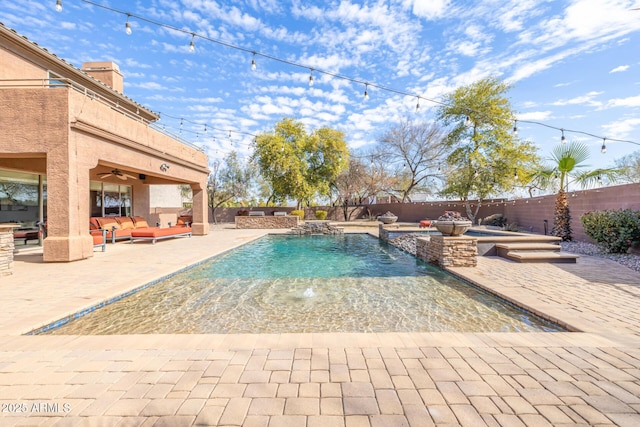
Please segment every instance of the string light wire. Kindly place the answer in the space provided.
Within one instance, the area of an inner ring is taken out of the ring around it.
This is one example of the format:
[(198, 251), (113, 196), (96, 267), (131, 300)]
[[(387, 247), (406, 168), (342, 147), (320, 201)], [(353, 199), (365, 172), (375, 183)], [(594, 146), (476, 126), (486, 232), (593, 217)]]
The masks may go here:
[[(252, 69), (255, 69), (255, 57), (260, 56), (270, 60), (274, 61), (294, 67), (312, 70), (317, 73), (351, 82), (357, 84), (365, 84), (365, 89), (364, 95), (366, 101), (369, 97), (368, 88), (371, 87), (380, 90), (399, 95), (410, 97), (416, 97), (435, 104), (447, 107), (452, 107), (448, 103), (434, 99), (428, 98), (401, 90), (358, 79), (337, 73), (319, 69), (246, 48), (222, 41), (154, 20), (117, 9), (89, 0), (79, 0), (84, 3), (119, 14), (127, 16), (127, 27), (129, 35), (130, 28), (128, 21), (130, 17), (157, 26), (179, 32), (198, 37), (210, 42), (229, 48), (252, 54)], [(640, 146), (640, 143), (633, 141), (600, 136), (584, 131), (561, 128), (535, 121), (517, 119), (518, 122), (537, 125), (561, 131), (564, 136), (564, 132), (579, 134), (607, 141), (628, 143)], [(56, 9), (58, 9), (58, 0), (56, 4)], [(602, 147), (606, 147), (605, 142)]]

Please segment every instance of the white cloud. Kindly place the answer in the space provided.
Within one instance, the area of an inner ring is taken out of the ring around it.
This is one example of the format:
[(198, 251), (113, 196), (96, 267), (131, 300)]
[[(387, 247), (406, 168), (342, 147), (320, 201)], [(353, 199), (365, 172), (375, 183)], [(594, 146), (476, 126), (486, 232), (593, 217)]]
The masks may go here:
[(611, 99), (607, 102), (605, 106), (606, 108), (617, 107), (640, 107), (640, 95), (624, 98), (617, 98)]
[(603, 92), (592, 91), (587, 94), (569, 99), (563, 100), (559, 100), (552, 103), (552, 105), (558, 106), (575, 105), (585, 105), (593, 107), (598, 107), (602, 106), (602, 102), (594, 100), (594, 96), (595, 97), (603, 93)]
[(405, 7), (409, 7), (416, 16), (432, 20), (444, 16), (449, 6), (450, 0), (405, 0)]
[(538, 112), (534, 112), (522, 113), (517, 115), (517, 119), (519, 120), (542, 121), (547, 120), (552, 117), (553, 112), (549, 111), (536, 111)]
[(607, 133), (608, 137), (615, 139), (626, 139), (634, 132), (638, 129), (640, 129), (640, 118), (626, 118), (607, 124), (603, 125), (602, 127)]
[(609, 72), (610, 73), (624, 72), (625, 71), (629, 68), (629, 65), (623, 65), (616, 67)]

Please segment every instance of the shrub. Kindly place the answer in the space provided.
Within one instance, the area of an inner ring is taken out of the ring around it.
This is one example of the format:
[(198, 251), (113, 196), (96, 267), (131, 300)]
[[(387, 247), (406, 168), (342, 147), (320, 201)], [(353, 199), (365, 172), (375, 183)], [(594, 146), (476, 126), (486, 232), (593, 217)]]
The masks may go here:
[(327, 211), (323, 210), (316, 210), (315, 213), (316, 219), (321, 220), (326, 220), (328, 213)]
[(502, 227), (506, 225), (507, 224), (507, 220), (502, 214), (498, 213), (486, 217), (482, 220), (482, 224), (484, 225)]
[(580, 219), (585, 233), (596, 242), (602, 246), (607, 252), (616, 253), (625, 253), (634, 241), (640, 240), (640, 211), (633, 211), (629, 209), (620, 210), (611, 210), (588, 212), (582, 215)]
[(302, 210), (293, 210), (292, 212), (291, 210), (291, 215), (293, 215), (298, 216), (300, 220), (304, 220), (304, 211)]

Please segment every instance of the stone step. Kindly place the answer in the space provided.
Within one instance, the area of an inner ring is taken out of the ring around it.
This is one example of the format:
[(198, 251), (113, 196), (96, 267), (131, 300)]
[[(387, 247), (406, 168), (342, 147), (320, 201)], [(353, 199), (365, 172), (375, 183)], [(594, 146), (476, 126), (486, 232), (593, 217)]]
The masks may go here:
[(514, 250), (506, 253), (503, 257), (517, 262), (526, 263), (548, 262), (551, 263), (575, 263), (579, 255), (567, 253), (563, 253), (556, 251), (545, 251), (541, 250), (527, 251), (522, 251)]
[(516, 243), (497, 243), (495, 245), (498, 256), (505, 257), (511, 251), (524, 251), (528, 252), (535, 251), (560, 251), (562, 247), (558, 244), (538, 242), (518, 242)]

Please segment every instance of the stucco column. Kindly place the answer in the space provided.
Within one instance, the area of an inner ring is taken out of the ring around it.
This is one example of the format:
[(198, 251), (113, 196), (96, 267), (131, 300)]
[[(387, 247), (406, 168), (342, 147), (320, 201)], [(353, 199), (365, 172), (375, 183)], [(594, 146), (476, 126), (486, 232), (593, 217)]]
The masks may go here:
[(133, 207), (132, 211), (134, 216), (141, 216), (149, 220), (150, 210), (150, 190), (149, 186), (140, 180), (133, 180), (132, 184), (132, 199)]
[(193, 218), (192, 231), (194, 235), (206, 235), (209, 233), (208, 212), (207, 194), (206, 187), (206, 182), (196, 184), (192, 184), (191, 186), (193, 198), (192, 196), (193, 203), (192, 212)]
[(47, 156), (47, 237), (43, 243), (43, 256), (45, 262), (65, 262), (85, 259), (93, 256), (93, 240), (89, 233), (89, 170), (78, 165), (78, 159), (69, 160), (69, 153), (66, 143), (58, 149), (50, 151)]

